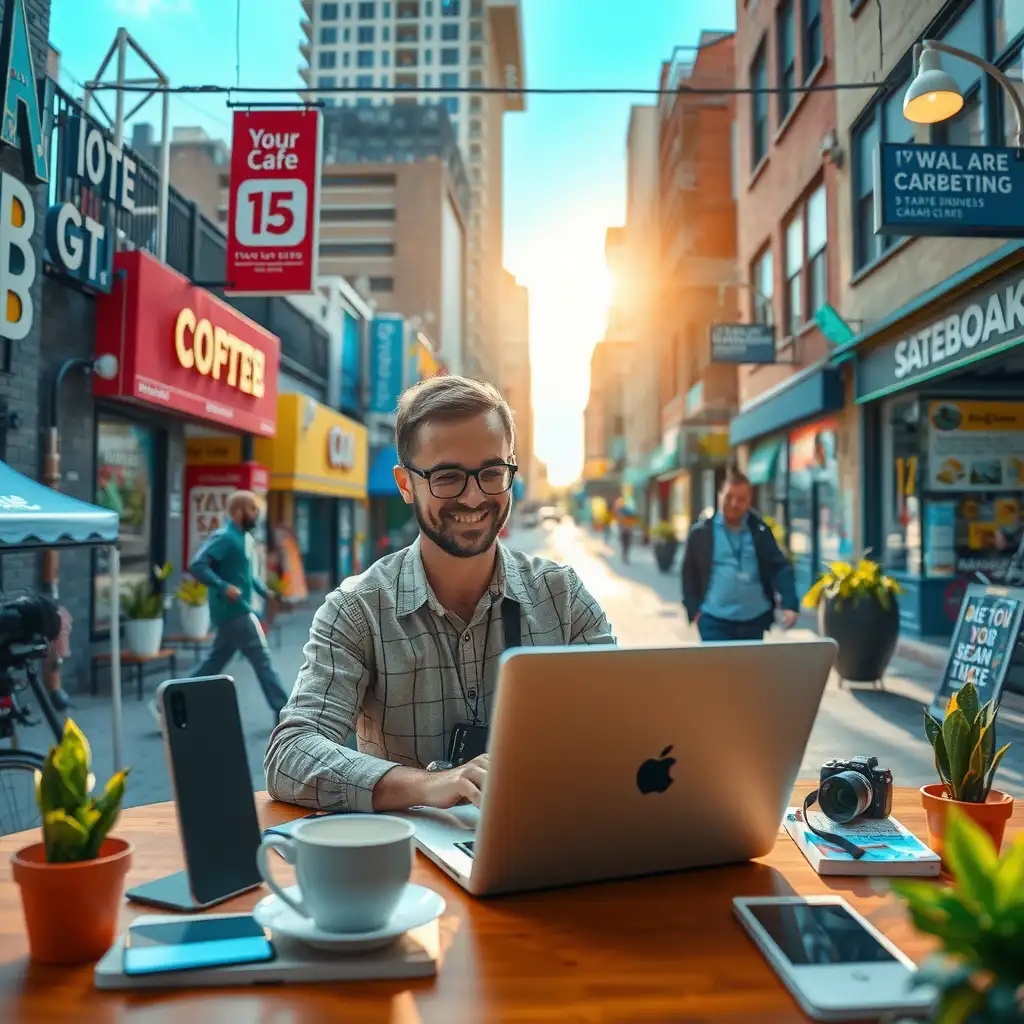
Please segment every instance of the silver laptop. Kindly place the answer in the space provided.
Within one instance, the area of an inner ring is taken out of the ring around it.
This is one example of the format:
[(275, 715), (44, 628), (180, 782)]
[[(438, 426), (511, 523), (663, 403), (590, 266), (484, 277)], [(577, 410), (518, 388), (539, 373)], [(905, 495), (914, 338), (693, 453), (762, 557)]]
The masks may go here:
[(475, 896), (494, 895), (746, 861), (769, 853), (776, 840), (838, 647), (832, 639), (766, 643), (750, 642), (653, 649), (578, 646), (518, 649), (503, 655), (489, 740), (490, 765), (481, 808), (462, 806), (447, 810), (415, 808), (400, 815), (417, 823), (416, 843), (423, 853)]

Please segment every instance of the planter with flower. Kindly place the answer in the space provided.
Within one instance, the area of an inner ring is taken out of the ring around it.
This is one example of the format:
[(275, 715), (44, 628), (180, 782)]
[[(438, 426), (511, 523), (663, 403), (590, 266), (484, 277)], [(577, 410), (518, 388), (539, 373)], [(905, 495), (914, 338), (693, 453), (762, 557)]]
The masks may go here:
[(951, 809), (955, 809), (981, 827), (988, 835), (996, 850), (1000, 850), (1006, 824), (1013, 812), (1013, 797), (992, 788), (995, 772), (1010, 743), (996, 747), (996, 728), (997, 708), (992, 700), (980, 707), (977, 690), (972, 682), (966, 682), (949, 700), (941, 723), (925, 708), (924, 717), (925, 733), (932, 746), (939, 782), (922, 787), (922, 798), (926, 814), (929, 844), (944, 859), (944, 838)]
[(160, 650), (163, 638), (165, 599), (162, 590), (153, 586), (153, 580), (161, 584), (168, 578), (171, 572), (170, 562), (160, 566), (153, 566), (153, 579), (143, 579), (131, 585), (121, 595), (121, 613), (125, 620), (125, 647), (130, 652), (143, 657), (153, 656)]
[(679, 541), (674, 527), (670, 522), (662, 520), (655, 524), (650, 531), (651, 541), (657, 565), (661, 572), (666, 573), (671, 571), (679, 545)]
[(124, 794), (127, 770), (116, 772), (99, 796), (90, 795), (95, 780), (90, 770), (91, 754), (87, 738), (69, 717), (60, 744), (51, 748), (36, 778), (36, 798), (42, 821), (42, 841), (19, 850), (12, 858), (12, 877), (20, 889), (31, 959), (46, 964), (78, 964), (97, 960), (112, 945), (117, 927), (126, 874), (131, 864), (132, 848), (127, 841), (108, 835), (119, 815)]
[(939, 994), (930, 1019), (937, 1024), (1020, 1024), (1024, 1019), (1024, 835), (1000, 856), (989, 835), (964, 815), (954, 810), (949, 818), (945, 853), (955, 878), (953, 885), (937, 886), (931, 881), (901, 880), (891, 883), (891, 890), (905, 902), (914, 926), (921, 932), (938, 938), (941, 950), (915, 972), (915, 983), (934, 986)]
[(179, 606), (183, 634), (190, 639), (197, 640), (203, 639), (209, 634), (211, 621), (208, 600), (208, 592), (206, 586), (196, 580), (189, 578), (182, 578), (176, 593)]
[(899, 609), (896, 597), (903, 590), (896, 581), (882, 572), (878, 563), (863, 558), (856, 563), (838, 561), (831, 563), (803, 599), (804, 607), (818, 608), (818, 632), (837, 641), (839, 647), (835, 667), (840, 679), (858, 682), (876, 682), (881, 679), (895, 651), (900, 629)]

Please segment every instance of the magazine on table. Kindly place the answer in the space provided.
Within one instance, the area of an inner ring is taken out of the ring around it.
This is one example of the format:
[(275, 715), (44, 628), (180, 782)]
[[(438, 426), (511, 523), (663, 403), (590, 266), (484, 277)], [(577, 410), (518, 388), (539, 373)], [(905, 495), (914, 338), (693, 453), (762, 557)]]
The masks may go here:
[(941, 868), (940, 857), (892, 816), (882, 819), (863, 818), (841, 825), (833, 822), (819, 811), (808, 811), (808, 817), (815, 828), (844, 838), (865, 850), (865, 854), (859, 859), (817, 835), (807, 827), (801, 807), (788, 807), (783, 820), (783, 826), (818, 874), (825, 875), (939, 876)]

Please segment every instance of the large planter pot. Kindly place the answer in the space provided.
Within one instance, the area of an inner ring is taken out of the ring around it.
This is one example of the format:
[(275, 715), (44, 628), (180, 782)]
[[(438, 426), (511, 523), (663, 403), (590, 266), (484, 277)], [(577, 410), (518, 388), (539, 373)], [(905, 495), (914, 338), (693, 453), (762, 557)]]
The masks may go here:
[(857, 682), (875, 682), (881, 679), (894, 654), (899, 636), (900, 622), (897, 601), (892, 598), (889, 608), (885, 608), (875, 599), (865, 597), (857, 603), (847, 598), (838, 608), (833, 600), (824, 598), (819, 606), (819, 634), (835, 639), (839, 647), (834, 668), (842, 680)]
[(653, 543), (653, 548), (656, 562), (660, 572), (667, 573), (671, 571), (679, 544), (678, 540), (658, 540)]
[(209, 605), (205, 603), (201, 605), (180, 604), (180, 613), (183, 634), (191, 639), (202, 639), (208, 635), (210, 628), (210, 612)]
[(125, 621), (125, 646), (128, 651), (140, 656), (154, 656), (161, 648), (163, 636), (164, 621), (162, 617), (157, 619), (134, 619)]
[(88, 861), (53, 864), (46, 863), (44, 843), (38, 843), (18, 851), (12, 858), (12, 875), (20, 890), (31, 960), (45, 964), (73, 965), (97, 961), (114, 943), (124, 889), (124, 878), (132, 863), (132, 846), (123, 839), (107, 838), (101, 846), (98, 858)]
[(1013, 812), (1014, 800), (1008, 794), (991, 789), (985, 803), (976, 803), (951, 800), (946, 795), (946, 788), (942, 783), (925, 785), (921, 788), (922, 800), (926, 816), (929, 846), (943, 858), (943, 866), (947, 867), (944, 856), (944, 837), (950, 808), (955, 808), (980, 826), (992, 839), (997, 851), (1001, 849), (1006, 824)]

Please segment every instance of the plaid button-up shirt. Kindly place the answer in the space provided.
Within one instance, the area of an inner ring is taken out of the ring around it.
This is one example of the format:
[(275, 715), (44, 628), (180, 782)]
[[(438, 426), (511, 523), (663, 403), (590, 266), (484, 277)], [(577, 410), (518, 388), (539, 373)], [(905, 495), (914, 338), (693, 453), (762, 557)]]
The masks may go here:
[[(495, 575), (468, 625), (440, 605), (426, 579), (418, 539), (411, 546), (378, 561), (366, 572), (346, 580), (327, 598), (315, 615), (296, 684), (269, 742), (265, 763), (268, 791), (277, 799), (324, 810), (372, 811), (372, 790), (379, 779), (395, 765), (422, 767), (445, 756), (448, 737), (454, 724), (471, 721), (474, 704), (480, 725), (489, 722), (500, 654), (505, 650), (500, 606), (506, 596), (519, 604), (522, 646), (616, 643), (607, 618), (572, 568), (512, 551), (499, 544)], [(355, 729), (358, 751), (344, 746)]]

